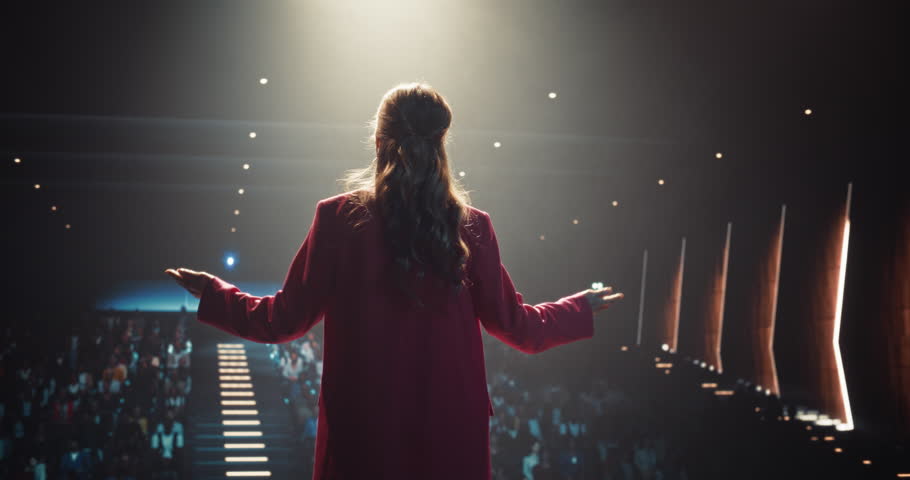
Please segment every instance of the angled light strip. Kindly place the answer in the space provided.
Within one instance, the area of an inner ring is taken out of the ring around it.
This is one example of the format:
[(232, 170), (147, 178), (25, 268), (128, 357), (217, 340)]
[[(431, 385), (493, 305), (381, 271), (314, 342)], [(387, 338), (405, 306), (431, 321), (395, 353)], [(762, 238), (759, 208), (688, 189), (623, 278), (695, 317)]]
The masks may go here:
[(222, 415), (258, 415), (258, 410), (252, 409), (254, 410), (222, 410)]
[(776, 366), (776, 360), (773, 353), (774, 335), (776, 323), (780, 273), (782, 257), (785, 221), (786, 205), (782, 205), (778, 239), (777, 256), (777, 263), (775, 275), (775, 284), (772, 299), (772, 307), (768, 347), (767, 355), (770, 361), (772, 376), (772, 390), (776, 395), (780, 395), (780, 390)]
[(221, 405), (242, 405), (251, 406), (256, 404), (256, 400), (221, 400)]
[(228, 388), (248, 388), (246, 389), (253, 388), (253, 387), (251, 383), (221, 383), (219, 387), (223, 389)]
[(260, 420), (223, 420), (223, 425), (260, 425)]
[(224, 431), (222, 436), (229, 437), (261, 437), (263, 432), (259, 431)]
[(684, 268), (685, 256), (686, 238), (682, 237), (682, 243), (678, 277), (678, 298), (676, 307), (674, 335), (673, 338), (673, 343), (670, 347), (670, 352), (676, 352), (678, 345), (678, 335), (680, 319), (682, 288)]
[(244, 344), (228, 343), (219, 343), (217, 344), (218, 348), (244, 348)]
[(224, 446), (225, 449), (237, 448), (238, 449), (261, 449), (265, 448), (265, 443), (225, 443)]
[(222, 367), (248, 367), (248, 366), (247, 362), (239, 361), (219, 361), (219, 366)]
[(272, 472), (268, 471), (227, 471), (225, 476), (232, 477), (270, 477)]
[(636, 345), (641, 345), (641, 339), (643, 320), (643, 312), (645, 293), (648, 252), (644, 249), (642, 270), (641, 291), (639, 309), (637, 329), (636, 340)]
[(839, 339), (842, 316), (843, 296), (844, 290), (850, 228), (850, 208), (852, 189), (852, 182), (848, 183), (844, 228), (840, 260), (840, 269), (838, 282), (834, 329), (832, 341), (838, 372), (838, 377), (843, 405), (846, 418), (844, 422), (836, 426), (837, 430), (844, 431), (854, 430), (853, 417), (848, 393), (839, 343)]
[(254, 392), (250, 391), (223, 391), (219, 393), (222, 396), (232, 396), (247, 397), (254, 396)]
[(219, 380), (224, 381), (248, 381), (252, 378), (251, 377), (247, 375), (221, 375), (223, 376), (219, 376)]
[(219, 373), (249, 373), (249, 369), (247, 368), (219, 368)]
[(233, 457), (225, 457), (225, 462), (268, 462), (268, 457), (264, 456), (255, 456), (239, 457), (237, 456)]
[(720, 295), (720, 306), (718, 330), (717, 337), (715, 341), (715, 352), (717, 364), (717, 372), (722, 374), (721, 344), (724, 318), (725, 300), (726, 289), (728, 274), (729, 252), (731, 244), (732, 221), (727, 223), (726, 241), (724, 251), (722, 277), (722, 285)]

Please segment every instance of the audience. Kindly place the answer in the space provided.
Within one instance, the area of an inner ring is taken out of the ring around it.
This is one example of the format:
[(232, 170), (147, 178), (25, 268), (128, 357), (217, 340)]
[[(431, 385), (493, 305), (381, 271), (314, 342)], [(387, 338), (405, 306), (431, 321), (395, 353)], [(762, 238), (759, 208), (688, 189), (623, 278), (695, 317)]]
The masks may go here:
[[(189, 372), (192, 344), (186, 334), (187, 321), (192, 317), (185, 314), (171, 320), (148, 320), (138, 313), (98, 312), (73, 323), (40, 321), (15, 323), (3, 327), (0, 349), (0, 381), (3, 385), (0, 401), (0, 478), (63, 479), (140, 479), (189, 478), (183, 462), (185, 407), (192, 383)], [(49, 336), (46, 332), (59, 331), (65, 327), (63, 336)]]

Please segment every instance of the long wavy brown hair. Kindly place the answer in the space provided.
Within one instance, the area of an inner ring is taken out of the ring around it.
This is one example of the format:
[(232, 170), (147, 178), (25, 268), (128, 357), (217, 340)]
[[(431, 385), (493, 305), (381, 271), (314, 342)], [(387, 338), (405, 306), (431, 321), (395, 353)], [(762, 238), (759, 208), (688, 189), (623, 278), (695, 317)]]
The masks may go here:
[(360, 211), (368, 213), (353, 225), (356, 229), (375, 213), (379, 217), (395, 268), (396, 283), (400, 289), (408, 294), (423, 308), (423, 303), (406, 283), (404, 276), (415, 266), (419, 278), (428, 270), (453, 287), (456, 295), (467, 285), (466, 266), (470, 251), (460, 232), (462, 226), (470, 220), (470, 195), (451, 173), (445, 146), (449, 138), (448, 132), (452, 121), (452, 110), (444, 98), (431, 86), (423, 82), (401, 83), (385, 93), (375, 114), (369, 123), (372, 132), (369, 136), (370, 148), (376, 147), (376, 155), (368, 167), (347, 171), (341, 181), (347, 191), (353, 192), (349, 198), (354, 207), (349, 214)]

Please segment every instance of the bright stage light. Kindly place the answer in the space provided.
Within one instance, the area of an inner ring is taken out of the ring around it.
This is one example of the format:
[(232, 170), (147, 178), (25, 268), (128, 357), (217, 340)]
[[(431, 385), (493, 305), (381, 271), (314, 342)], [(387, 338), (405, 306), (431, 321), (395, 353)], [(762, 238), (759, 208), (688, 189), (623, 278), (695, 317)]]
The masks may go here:
[(549, 96), (550, 99), (555, 99), (557, 97), (557, 93), (555, 92), (550, 92), (548, 96)]
[(245, 170), (249, 170), (250, 166), (250, 164), (246, 163), (244, 164), (243, 164), (242, 168)]
[(225, 476), (232, 477), (270, 477), (272, 472), (268, 471), (227, 471)]
[(612, 203), (612, 204), (614, 207), (618, 206), (619, 202), (617, 200), (613, 200)]
[(723, 156), (724, 155), (720, 152), (717, 152), (715, 155), (715, 156), (717, 159), (721, 159)]
[(244, 194), (244, 188), (239, 188), (238, 190), (238, 194), (240, 194), (240, 195)]
[(850, 208), (852, 189), (852, 181), (848, 186), (842, 242), (840, 258), (840, 265), (838, 281), (833, 334), (832, 341), (837, 368), (840, 390), (846, 418), (844, 422), (836, 426), (837, 430), (844, 431), (854, 430), (853, 418), (843, 365), (839, 343), (839, 339), (841, 324), (845, 279), (850, 229)]
[(36, 189), (40, 189), (41, 185), (40, 187), (40, 184), (34, 184), (34, 188)]
[(493, 144), (494, 148), (499, 148), (501, 147), (501, 143), (499, 141), (495, 141), (497, 142), (493, 142), (495, 143)]
[(257, 133), (253, 131), (252, 131), (250, 132), (249, 133), (249, 138), (254, 139), (257, 137)]
[(21, 158), (17, 158), (19, 157), (15, 158), (14, 159), (14, 163), (18, 163), (17, 164), (21, 163)]
[(262, 85), (266, 85), (268, 83), (268, 79), (265, 77), (263, 77), (259, 79), (259, 83)]
[(665, 183), (663, 179), (658, 179), (658, 184), (660, 185), (664, 185), (664, 183)]
[(663, 345), (662, 343), (661, 349), (664, 351), (669, 351), (669, 345), (665, 343)]
[(812, 114), (812, 110), (807, 108), (807, 109), (804, 110), (804, 114), (808, 116)]
[(465, 176), (465, 172), (464, 171), (460, 171), (459, 174), (459, 176), (463, 177)]

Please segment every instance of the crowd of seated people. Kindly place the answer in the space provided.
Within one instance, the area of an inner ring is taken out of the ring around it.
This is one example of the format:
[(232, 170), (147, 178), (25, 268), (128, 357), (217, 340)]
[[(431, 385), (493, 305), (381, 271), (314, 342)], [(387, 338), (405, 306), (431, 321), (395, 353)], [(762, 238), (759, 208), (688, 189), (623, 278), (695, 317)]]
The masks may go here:
[[(0, 457), (0, 479), (117, 479), (188, 478), (182, 459), (184, 406), (193, 386), (189, 373), (192, 344), (187, 335), (187, 315), (165, 320), (147, 319), (138, 313), (94, 312), (75, 322), (41, 320), (4, 325), (0, 342)], [(48, 336), (48, 332), (65, 332), (61, 334)]]

